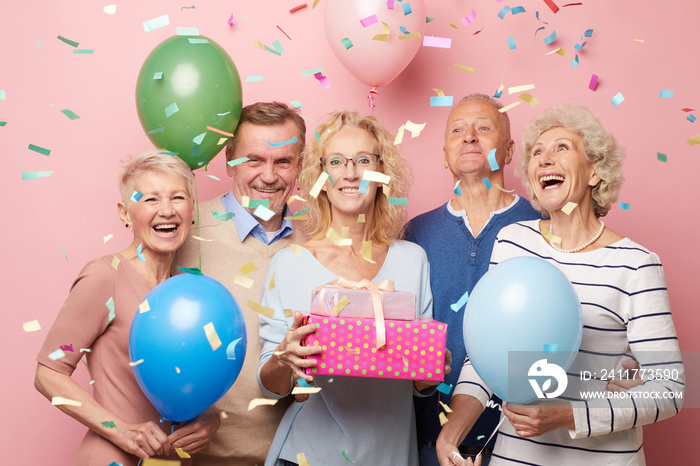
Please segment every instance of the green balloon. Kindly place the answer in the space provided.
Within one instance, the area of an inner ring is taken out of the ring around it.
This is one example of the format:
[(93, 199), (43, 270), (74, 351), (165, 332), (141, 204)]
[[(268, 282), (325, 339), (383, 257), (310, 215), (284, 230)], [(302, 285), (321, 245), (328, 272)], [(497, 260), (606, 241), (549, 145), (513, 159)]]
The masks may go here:
[(220, 139), (226, 136), (206, 128), (210, 127), (228, 133), (233, 133), (239, 122), (242, 106), (241, 82), (237, 69), (227, 52), (214, 41), (202, 36), (174, 36), (163, 41), (149, 54), (141, 68), (136, 84), (136, 106), (140, 121), (149, 138), (155, 146), (175, 153), (194, 170), (207, 164), (224, 148), (225, 142), (219, 143)]

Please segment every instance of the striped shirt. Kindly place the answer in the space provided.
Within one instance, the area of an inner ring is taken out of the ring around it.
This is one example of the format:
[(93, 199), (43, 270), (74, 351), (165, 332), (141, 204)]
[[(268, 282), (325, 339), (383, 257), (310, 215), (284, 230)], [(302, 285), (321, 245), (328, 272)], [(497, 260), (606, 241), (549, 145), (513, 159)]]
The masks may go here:
[[(595, 251), (572, 254), (556, 252), (540, 235), (538, 221), (527, 221), (513, 224), (502, 229), (498, 235), (490, 263), (492, 267), (511, 257), (536, 256), (559, 268), (573, 284), (580, 300), (583, 316), (583, 336), (576, 360), (568, 371), (568, 389), (555, 401), (569, 401), (573, 408), (575, 429), (558, 429), (538, 437), (520, 438), (507, 420), (501, 426), (490, 466), (519, 464), (538, 465), (644, 464), (642, 445), (642, 425), (662, 420), (679, 413), (686, 381), (675, 329), (673, 324), (662, 265), (658, 256), (627, 238)], [(613, 369), (617, 377), (623, 361), (633, 357), (638, 360), (645, 383), (631, 390), (637, 392), (633, 396), (610, 398), (604, 397), (606, 385)], [(454, 393), (474, 396), (485, 405), (492, 393), (480, 378), (467, 358)], [(581, 380), (582, 371), (588, 371), (591, 380)]]

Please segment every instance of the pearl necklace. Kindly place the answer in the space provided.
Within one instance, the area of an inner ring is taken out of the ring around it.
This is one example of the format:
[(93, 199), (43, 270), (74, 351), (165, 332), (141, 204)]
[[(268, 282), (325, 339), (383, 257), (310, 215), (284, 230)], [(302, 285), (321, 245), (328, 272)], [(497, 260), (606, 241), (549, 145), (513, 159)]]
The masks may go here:
[[(578, 252), (588, 247), (597, 241), (601, 236), (603, 232), (605, 227), (604, 222), (600, 221), (601, 225), (598, 231), (595, 236), (588, 241), (578, 247), (566, 250), (562, 249), (558, 247), (550, 240), (550, 244), (552, 248), (561, 253), (573, 253)], [(553, 227), (553, 222), (550, 222), (550, 233), (554, 236)]]

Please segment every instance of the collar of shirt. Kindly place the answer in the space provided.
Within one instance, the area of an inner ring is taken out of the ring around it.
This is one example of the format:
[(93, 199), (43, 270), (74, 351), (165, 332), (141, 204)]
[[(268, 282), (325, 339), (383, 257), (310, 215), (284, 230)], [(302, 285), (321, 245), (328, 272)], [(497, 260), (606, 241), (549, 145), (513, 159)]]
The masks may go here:
[[(473, 232), (471, 227), (465, 210), (456, 211), (451, 205), (451, 201), (447, 201), (447, 208), (449, 213), (456, 217), (463, 218), (466, 227), (473, 236)], [(490, 212), (489, 221), (494, 216), (501, 213), (506, 211), (512, 207), (515, 206), (519, 199), (519, 196), (515, 193), (513, 202), (507, 206), (499, 210)], [(487, 221), (484, 228), (488, 225), (488, 221)]]
[[(266, 230), (252, 214), (242, 206), (231, 190), (228, 194), (222, 196), (221, 201), (227, 213), (233, 213), (234, 215), (232, 219), (242, 242), (249, 234), (264, 243), (269, 245), (282, 238), (286, 237), (292, 233), (292, 221), (288, 219), (283, 219), (279, 233), (268, 241)], [(283, 216), (285, 217), (289, 215), (288, 209), (285, 205)]]

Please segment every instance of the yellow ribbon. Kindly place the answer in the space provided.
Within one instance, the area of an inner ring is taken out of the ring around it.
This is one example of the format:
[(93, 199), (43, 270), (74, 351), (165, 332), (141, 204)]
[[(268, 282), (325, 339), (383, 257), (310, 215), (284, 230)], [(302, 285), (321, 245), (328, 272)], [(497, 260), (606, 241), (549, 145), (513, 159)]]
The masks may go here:
[(383, 312), (383, 302), (382, 291), (393, 291), (395, 290), (393, 281), (387, 280), (382, 281), (376, 284), (369, 280), (365, 279), (358, 282), (349, 281), (339, 277), (339, 278), (317, 289), (319, 292), (319, 311), (322, 311), (322, 300), (327, 286), (337, 286), (348, 289), (367, 289), (371, 292), (374, 311), (374, 315), (376, 330), (376, 348), (379, 349), (385, 346), (386, 342), (386, 333)]

